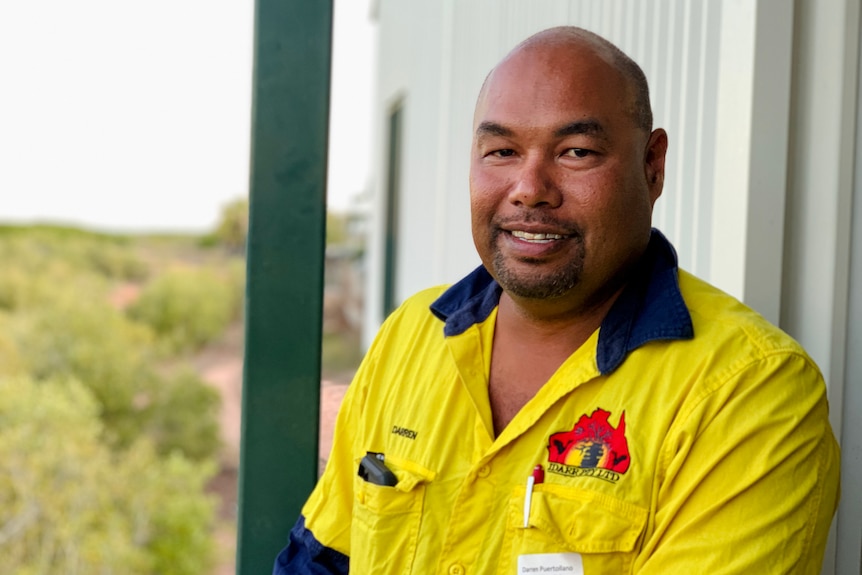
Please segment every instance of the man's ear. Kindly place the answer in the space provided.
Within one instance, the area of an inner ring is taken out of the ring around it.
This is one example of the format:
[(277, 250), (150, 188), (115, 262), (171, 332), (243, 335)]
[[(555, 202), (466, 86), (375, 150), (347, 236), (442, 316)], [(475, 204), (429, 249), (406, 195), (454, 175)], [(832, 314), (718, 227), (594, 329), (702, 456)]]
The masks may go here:
[(667, 134), (664, 129), (658, 128), (651, 133), (645, 150), (644, 159), (644, 167), (646, 180), (650, 193), (650, 199), (653, 204), (662, 193), (665, 170), (665, 161), (668, 144), (668, 139)]

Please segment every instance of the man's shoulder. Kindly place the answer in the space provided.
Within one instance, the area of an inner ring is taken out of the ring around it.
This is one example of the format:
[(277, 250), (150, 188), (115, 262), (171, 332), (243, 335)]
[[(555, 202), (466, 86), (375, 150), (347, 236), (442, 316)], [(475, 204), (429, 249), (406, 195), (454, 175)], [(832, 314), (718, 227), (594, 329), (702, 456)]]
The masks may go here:
[(395, 319), (403, 316), (413, 317), (420, 316), (433, 316), (430, 310), (431, 305), (448, 289), (449, 285), (437, 285), (417, 292), (405, 299), (396, 309), (392, 315)]
[(422, 309), (428, 312), (430, 305), (440, 297), (450, 286), (449, 284), (441, 284), (418, 291), (406, 299), (399, 307), (404, 307)]
[(439, 285), (421, 290), (408, 297), (387, 317), (381, 329), (381, 333), (407, 329), (414, 330), (428, 324), (442, 325), (441, 321), (435, 317), (431, 310), (431, 306), (446, 290), (450, 286), (444, 285)]
[(679, 275), (680, 289), (692, 318), (696, 339), (713, 346), (728, 340), (742, 340), (756, 354), (768, 354), (780, 352), (807, 355), (799, 343), (788, 334), (736, 298), (711, 284), (681, 269)]

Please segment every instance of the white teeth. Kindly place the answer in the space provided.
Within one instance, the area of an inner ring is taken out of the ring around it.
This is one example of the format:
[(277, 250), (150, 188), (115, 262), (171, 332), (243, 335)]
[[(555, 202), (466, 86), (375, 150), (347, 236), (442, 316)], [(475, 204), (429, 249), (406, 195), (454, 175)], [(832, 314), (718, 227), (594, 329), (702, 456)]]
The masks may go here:
[(530, 241), (540, 243), (546, 243), (555, 240), (563, 239), (564, 236), (557, 234), (547, 233), (532, 233), (516, 230), (510, 233), (515, 237), (526, 241)]

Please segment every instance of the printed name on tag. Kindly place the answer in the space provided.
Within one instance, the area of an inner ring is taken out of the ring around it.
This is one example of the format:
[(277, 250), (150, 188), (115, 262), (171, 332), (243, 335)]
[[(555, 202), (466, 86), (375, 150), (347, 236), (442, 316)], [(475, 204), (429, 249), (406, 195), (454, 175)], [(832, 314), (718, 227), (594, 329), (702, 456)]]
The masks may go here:
[(583, 567), (581, 555), (577, 553), (552, 553), (550, 554), (536, 554), (520, 555), (518, 559), (518, 575), (533, 574), (550, 574), (583, 575)]

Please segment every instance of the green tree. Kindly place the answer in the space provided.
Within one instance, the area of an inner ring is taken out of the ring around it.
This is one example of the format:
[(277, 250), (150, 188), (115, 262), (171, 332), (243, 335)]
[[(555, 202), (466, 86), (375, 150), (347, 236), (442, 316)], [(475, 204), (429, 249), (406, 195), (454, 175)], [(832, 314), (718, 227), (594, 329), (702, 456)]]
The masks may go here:
[(130, 317), (149, 326), (155, 332), (163, 346), (172, 353), (195, 350), (219, 336), (238, 313), (240, 297), (230, 277), (205, 268), (178, 267), (164, 272), (145, 287), (136, 302), (129, 307), (128, 312)]
[(247, 240), (249, 225), (249, 203), (247, 198), (241, 198), (233, 201), (224, 206), (214, 234), (217, 241), (229, 249), (239, 253), (244, 252)]

